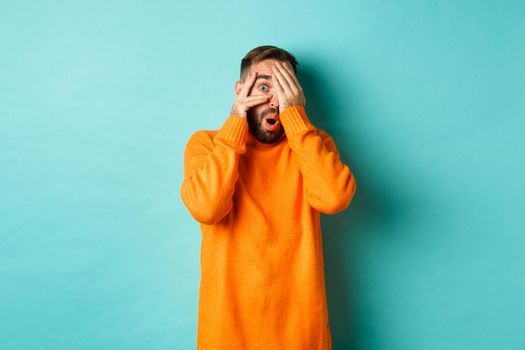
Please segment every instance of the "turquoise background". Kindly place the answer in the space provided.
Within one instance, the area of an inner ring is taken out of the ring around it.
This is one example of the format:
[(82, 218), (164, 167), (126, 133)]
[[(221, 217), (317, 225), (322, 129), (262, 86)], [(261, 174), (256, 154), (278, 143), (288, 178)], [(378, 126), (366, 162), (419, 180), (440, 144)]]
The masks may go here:
[(0, 1), (0, 9), (0, 311), (0, 343), (2, 349), (195, 349), (199, 281), (200, 229), (180, 201), (184, 146), (194, 130), (219, 128), (230, 112), (241, 58), (253, 47), (269, 44), (285, 48), (297, 57), (310, 120), (333, 136), (344, 159), (356, 176), (358, 189), (350, 208), (335, 216), (323, 216), (325, 267), (334, 350), (525, 349), (524, 123), (525, 97), (525, 3), (521, 1), (337, 1), (328, 2), (276, 1), (185, 2), (167, 1)]

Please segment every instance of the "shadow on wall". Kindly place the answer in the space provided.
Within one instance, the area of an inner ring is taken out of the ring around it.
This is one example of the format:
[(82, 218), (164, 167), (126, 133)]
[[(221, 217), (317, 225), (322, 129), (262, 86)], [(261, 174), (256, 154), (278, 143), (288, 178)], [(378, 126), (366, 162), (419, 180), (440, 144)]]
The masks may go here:
[[(364, 262), (361, 258), (366, 240), (365, 234), (369, 234), (371, 223), (387, 224), (397, 220), (403, 204), (395, 194), (396, 189), (378, 192), (377, 188), (367, 180), (367, 169), (374, 169), (368, 164), (371, 160), (361, 159), (359, 149), (366, 146), (355, 141), (355, 132), (352, 128), (351, 118), (364, 118), (357, 111), (352, 99), (356, 87), (349, 81), (341, 83), (342, 76), (330, 76), (322, 70), (324, 63), (301, 63), (298, 76), (306, 98), (306, 111), (313, 124), (326, 131), (334, 138), (342, 161), (349, 166), (356, 179), (357, 187), (356, 193), (349, 207), (344, 211), (335, 215), (322, 215), (323, 248), (324, 254), (326, 283), (330, 326), (332, 333), (333, 350), (377, 350), (382, 342), (377, 338), (379, 321), (373, 317), (378, 315), (369, 294), (375, 294), (373, 290), (366, 290), (363, 285), (367, 278), (366, 267), (359, 265)], [(333, 86), (344, 86), (344, 91), (337, 89)], [(342, 107), (334, 108), (334, 103)], [(333, 84), (334, 78), (338, 84)]]

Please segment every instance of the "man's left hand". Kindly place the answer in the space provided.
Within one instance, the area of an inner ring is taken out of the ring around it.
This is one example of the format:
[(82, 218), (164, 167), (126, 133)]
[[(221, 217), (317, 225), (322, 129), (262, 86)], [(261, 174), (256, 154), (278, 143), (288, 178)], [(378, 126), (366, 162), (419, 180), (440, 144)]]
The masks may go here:
[(279, 102), (279, 111), (282, 112), (286, 107), (296, 105), (305, 106), (305, 99), (303, 91), (295, 75), (291, 66), (286, 62), (277, 61), (272, 67), (274, 73), (275, 81)]

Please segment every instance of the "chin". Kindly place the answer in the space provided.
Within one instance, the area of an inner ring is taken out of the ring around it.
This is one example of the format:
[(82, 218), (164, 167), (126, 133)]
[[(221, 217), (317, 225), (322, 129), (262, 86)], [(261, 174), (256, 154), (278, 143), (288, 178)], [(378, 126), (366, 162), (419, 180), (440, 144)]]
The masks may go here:
[(284, 134), (284, 133), (283, 129), (280, 129), (280, 130), (274, 133), (269, 133), (265, 130), (259, 130), (259, 131), (255, 137), (261, 142), (269, 144), (275, 143), (279, 142), (282, 138)]
[(285, 132), (281, 124), (280, 129), (272, 132), (267, 130), (263, 125), (261, 120), (256, 118), (252, 113), (248, 112), (248, 116), (249, 132), (259, 141), (263, 143), (269, 144), (276, 143), (281, 140)]

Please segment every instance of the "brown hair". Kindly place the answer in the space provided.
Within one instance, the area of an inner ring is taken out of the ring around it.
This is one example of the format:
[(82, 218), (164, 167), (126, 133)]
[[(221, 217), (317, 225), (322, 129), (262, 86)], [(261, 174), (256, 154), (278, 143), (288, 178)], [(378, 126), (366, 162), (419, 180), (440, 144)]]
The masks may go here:
[(277, 47), (268, 45), (264, 45), (255, 48), (248, 52), (245, 56), (241, 61), (240, 77), (243, 82), (247, 71), (251, 65), (262, 61), (266, 59), (274, 59), (285, 62), (289, 62), (293, 69), (295, 74), (297, 74), (296, 66), (299, 64), (294, 56), (285, 50)]

